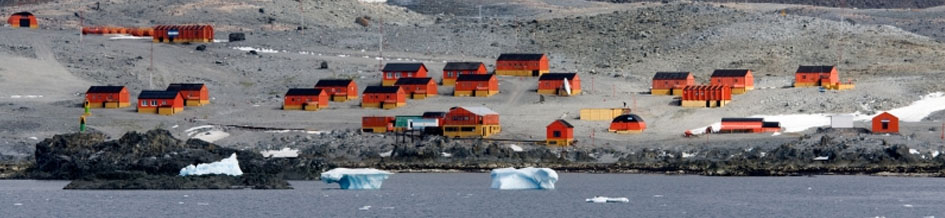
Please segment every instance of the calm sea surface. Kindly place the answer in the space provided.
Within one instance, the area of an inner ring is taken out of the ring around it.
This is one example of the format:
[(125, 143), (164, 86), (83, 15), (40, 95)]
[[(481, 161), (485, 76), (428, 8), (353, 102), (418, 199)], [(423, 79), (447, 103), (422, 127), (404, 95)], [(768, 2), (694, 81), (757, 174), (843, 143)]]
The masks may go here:
[[(561, 174), (556, 190), (501, 191), (489, 189), (490, 181), (489, 174), (396, 174), (386, 181), (381, 190), (363, 191), (339, 190), (337, 185), (311, 181), (292, 182), (295, 190), (196, 190), (174, 191), (83, 191), (61, 190), (69, 182), (57, 181), (0, 180), (0, 217), (945, 217), (945, 178), (913, 178), (850, 176), (786, 177), (712, 177), (610, 174)], [(585, 203), (585, 199), (596, 195), (630, 198), (630, 203), (606, 204)]]

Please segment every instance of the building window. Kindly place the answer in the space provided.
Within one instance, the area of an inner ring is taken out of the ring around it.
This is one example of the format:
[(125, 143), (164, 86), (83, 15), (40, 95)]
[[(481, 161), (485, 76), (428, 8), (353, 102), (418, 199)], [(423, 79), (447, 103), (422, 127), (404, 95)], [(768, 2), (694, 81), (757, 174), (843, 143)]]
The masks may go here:
[(163, 107), (163, 105), (167, 105), (167, 101), (165, 100), (163, 100), (161, 104)]
[(148, 106), (147, 101), (146, 100), (142, 100), (141, 102), (141, 106)]
[(801, 77), (802, 81), (804, 79), (806, 79), (806, 75), (802, 75)]
[(158, 100), (151, 100), (151, 105), (154, 106), (158, 106), (157, 101)]
[(473, 132), (475, 129), (475, 127), (461, 127), (461, 131), (466, 132)]
[(406, 74), (406, 77), (410, 78), (408, 77), (413, 77), (413, 73), (409, 72)]
[(560, 131), (553, 131), (553, 137), (561, 137), (561, 135), (562, 135)]

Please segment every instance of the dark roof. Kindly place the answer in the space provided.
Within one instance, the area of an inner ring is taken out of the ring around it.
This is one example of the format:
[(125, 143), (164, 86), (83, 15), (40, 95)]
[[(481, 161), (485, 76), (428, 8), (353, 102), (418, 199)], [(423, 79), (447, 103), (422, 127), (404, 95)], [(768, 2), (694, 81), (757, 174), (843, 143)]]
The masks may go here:
[(505, 54), (501, 54), (498, 58), (497, 60), (502, 61), (506, 60), (517, 61), (539, 60), (546, 55), (542, 54), (535, 54), (513, 53), (507, 53)]
[(747, 75), (750, 70), (746, 69), (734, 69), (730, 70), (715, 70), (711, 76), (712, 77), (743, 77)]
[(202, 83), (173, 83), (168, 86), (166, 90), (171, 91), (177, 91), (181, 90), (192, 91), (197, 91), (201, 89), (205, 85)]
[(426, 67), (421, 63), (390, 63), (386, 64), (382, 71), (387, 72), (403, 72), (418, 71), (422, 68), (420, 67)]
[(495, 76), (493, 75), (495, 74), (460, 74), (456, 80), (457, 82), (462, 81), (488, 81)]
[(763, 118), (722, 118), (722, 122), (763, 122)]
[(29, 12), (25, 12), (25, 11), (23, 12), (19, 12), (14, 14), (14, 15), (27, 16), (32, 16), (33, 14)]
[(762, 125), (763, 128), (771, 128), (780, 127), (780, 123), (778, 122), (763, 122)]
[(447, 112), (424, 112), (422, 115), (423, 118), (442, 118), (446, 116)]
[(562, 119), (559, 119), (554, 122), (559, 122), (566, 126), (568, 128), (573, 128), (575, 127), (566, 121)]
[(117, 93), (121, 91), (124, 87), (125, 86), (91, 86), (87, 91), (87, 93)]
[(367, 86), (363, 93), (367, 94), (368, 93), (396, 93), (401, 88), (398, 86)]
[(180, 95), (178, 91), (153, 90), (144, 90), (139, 94), (138, 99), (173, 99)]
[(658, 72), (654, 75), (653, 79), (656, 80), (674, 80), (687, 79), (691, 73), (692, 72)]
[(286, 94), (286, 96), (316, 96), (321, 94), (322, 90), (320, 89), (306, 88), (290, 88)]
[(638, 115), (632, 114), (624, 114), (614, 118), (612, 122), (644, 122), (644, 120), (640, 117)]
[(428, 84), (432, 82), (432, 79), (428, 77), (423, 77), (425, 78), (400, 78), (396, 80), (395, 85), (424, 85)]
[(803, 73), (828, 73), (832, 71), (834, 67), (835, 66), (800, 66), (796, 72)]
[(478, 70), (480, 67), (485, 65), (481, 62), (448, 62), (445, 66), (443, 70), (445, 71), (466, 70)]
[(541, 75), (538, 80), (562, 80), (565, 78), (570, 79), (568, 80), (573, 80), (576, 75), (578, 75), (575, 73), (548, 73)]
[(341, 86), (345, 86), (345, 87), (354, 82), (352, 81), (354, 80), (346, 79), (321, 79), (323, 80), (319, 80), (316, 84), (315, 87), (322, 87)]

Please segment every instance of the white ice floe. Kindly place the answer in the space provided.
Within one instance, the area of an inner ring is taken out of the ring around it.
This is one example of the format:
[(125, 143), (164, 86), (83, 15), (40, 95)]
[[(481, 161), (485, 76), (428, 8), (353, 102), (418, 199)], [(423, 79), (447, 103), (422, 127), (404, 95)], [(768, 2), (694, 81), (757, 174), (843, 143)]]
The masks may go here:
[(504, 168), (492, 169), (491, 174), (492, 181), (491, 188), (494, 189), (508, 190), (525, 189), (555, 189), (554, 185), (558, 179), (558, 175), (554, 170), (547, 168), (533, 168), (529, 167), (520, 169), (510, 168)]
[(208, 163), (202, 163), (195, 166), (193, 165), (189, 165), (186, 167), (181, 169), (179, 174), (180, 176), (203, 175), (213, 174), (235, 176), (239, 176), (243, 174), (241, 170), (237, 159), (237, 155), (234, 153), (229, 157), (216, 162)]
[(294, 157), (298, 157), (299, 155), (299, 150), (286, 147), (279, 150), (271, 150), (261, 151), (260, 153), (265, 157), (279, 158)]
[(357, 209), (359, 210), (366, 211), (370, 209), (372, 206), (368, 205), (366, 206), (364, 206)]
[(258, 53), (279, 53), (279, 51), (273, 49), (263, 48), (244, 47), (234, 47), (232, 48), (237, 50), (244, 51), (255, 51)]
[(509, 144), (509, 149), (510, 147), (513, 151), (518, 152), (522, 152), (524, 149), (521, 147), (515, 144), (511, 144), (510, 146)]
[(586, 202), (593, 203), (628, 203), (629, 199), (625, 197), (610, 197), (600, 196), (596, 196), (593, 198), (586, 199)]
[(337, 168), (321, 173), (321, 179), (326, 183), (338, 183), (341, 189), (377, 189), (381, 188), (383, 181), (387, 179), (392, 173), (385, 171), (376, 169), (368, 168), (348, 169), (350, 168)]

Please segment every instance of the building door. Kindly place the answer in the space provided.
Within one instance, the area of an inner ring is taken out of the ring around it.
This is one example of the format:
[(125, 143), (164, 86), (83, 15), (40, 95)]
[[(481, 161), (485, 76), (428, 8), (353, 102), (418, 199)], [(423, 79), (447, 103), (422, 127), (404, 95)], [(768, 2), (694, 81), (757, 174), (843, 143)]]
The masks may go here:
[(882, 120), (881, 123), (882, 127), (880, 128), (883, 130), (889, 130), (889, 122), (891, 121), (887, 120)]
[(711, 101), (706, 101), (706, 106), (707, 108), (711, 107)]
[(539, 76), (539, 72), (540, 74), (539, 70), (533, 70), (532, 72), (532, 76), (537, 76), (535, 77)]
[(20, 27), (30, 27), (30, 20), (28, 16), (21, 16), (20, 19)]

